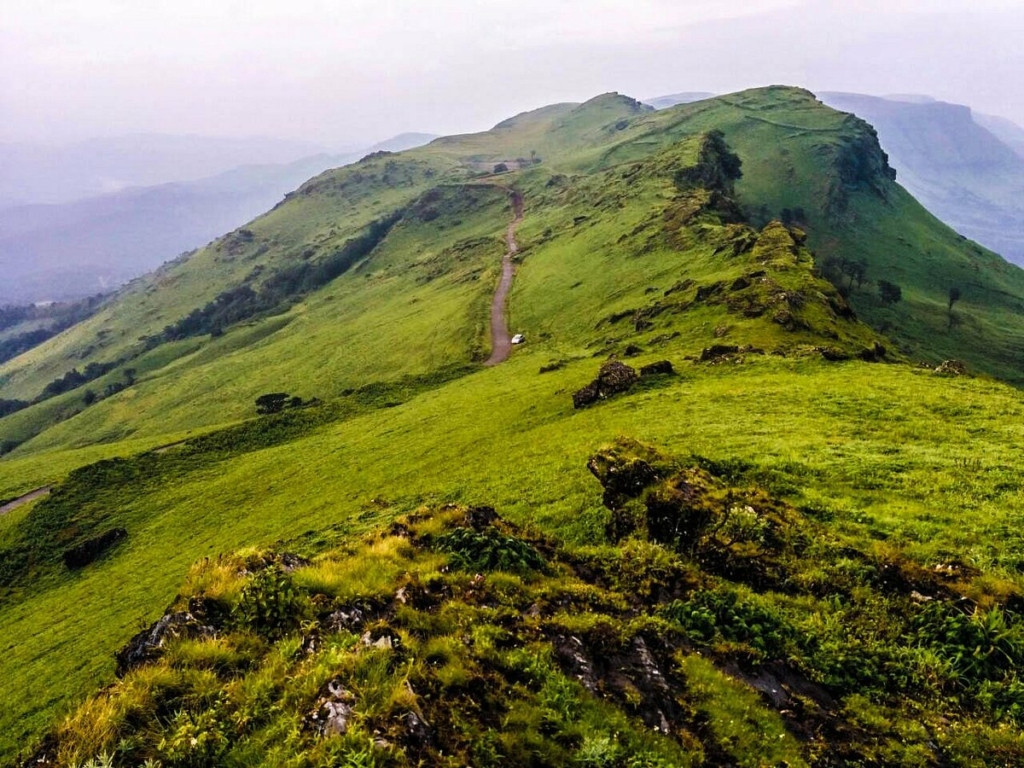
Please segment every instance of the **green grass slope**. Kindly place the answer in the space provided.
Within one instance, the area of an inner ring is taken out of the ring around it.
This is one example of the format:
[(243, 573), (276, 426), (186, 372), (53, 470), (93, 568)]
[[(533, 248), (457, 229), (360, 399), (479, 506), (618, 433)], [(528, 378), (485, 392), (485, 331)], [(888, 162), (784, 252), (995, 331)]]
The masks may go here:
[[(5, 751), (11, 752), (51, 722), (54, 715), (114, 674), (113, 652), (143, 625), (155, 620), (177, 592), (183, 574), (195, 560), (256, 543), (293, 540), (287, 547), (309, 555), (425, 504), (491, 503), (509, 520), (546, 532), (571, 548), (601, 547), (608, 557), (626, 557), (604, 537), (610, 515), (586, 464), (599, 447), (627, 434), (686, 460), (692, 453), (708, 457), (787, 498), (831, 547), (803, 563), (798, 582), (777, 583), (709, 575), (703, 585), (755, 590), (767, 604), (790, 605), (808, 622), (827, 621), (807, 636), (847, 654), (840, 670), (882, 663), (874, 678), (836, 684), (827, 689), (870, 722), (891, 723), (874, 735), (895, 750), (901, 727), (920, 716), (919, 706), (955, 722), (947, 739), (981, 744), (956, 747), (980, 758), (1000, 737), (985, 725), (994, 716), (958, 705), (955, 678), (942, 677), (904, 708), (906, 693), (887, 677), (912, 662), (890, 660), (918, 609), (911, 592), (936, 595), (927, 575), (954, 563), (955, 593), (989, 609), (1020, 594), (1019, 482), (1024, 469), (1009, 459), (1020, 438), (1020, 397), (1005, 385), (891, 366), (753, 357), (739, 365), (689, 364), (675, 377), (585, 411), (573, 411), (569, 394), (593, 374), (595, 363), (584, 359), (547, 374), (536, 373), (548, 360), (539, 350), (393, 407), (318, 428), (298, 440), (239, 436), (93, 470), (66, 482), (66, 495), (35, 509), (42, 531), (127, 529), (130, 537), (104, 559), (79, 572), (68, 572), (59, 561), (60, 539), (31, 565), (31, 579), (8, 593), (0, 620), (10, 644), (3, 658)], [(3, 523), (4, 545), (24, 534), (31, 514)], [(741, 649), (722, 648), (721, 664), (744, 658)], [(891, 595), (881, 584), (886, 578), (910, 585)], [(732, 706), (728, 687), (709, 707)], [(340, 585), (357, 576), (357, 568), (341, 570)], [(97, 743), (96, 751), (114, 749), (116, 742)]]
[[(0, 518), (0, 636), (10, 639), (0, 660), (0, 754), (10, 757), (50, 732), (43, 754), (64, 766), (112, 753), (116, 765), (158, 760), (164, 765), (436, 764), (440, 752), (489, 765), (535, 753), (535, 764), (866, 763), (922, 765), (1019, 758), (1022, 581), (1018, 529), (1020, 398), (1016, 389), (992, 379), (943, 376), (907, 363), (958, 356), (976, 370), (1017, 381), (1011, 342), (1024, 331), (1024, 315), (1012, 302), (1023, 273), (952, 234), (893, 183), (869, 127), (792, 88), (753, 91), (655, 113), (617, 94), (518, 116), (483, 134), (442, 139), (412, 152), (378, 156), (313, 179), (264, 217), (123, 291), (93, 318), (1, 368), (3, 397), (32, 397), (73, 366), (115, 364), (92, 381), (0, 419), (0, 438), (18, 446), (0, 460), (0, 488), (7, 497), (56, 481), (53, 495)], [(93, 690), (114, 680), (114, 652), (167, 606), (203, 596), (181, 578), (197, 560), (276, 542), (315, 559), (312, 571), (298, 572), (269, 635), (244, 605), (251, 573), (223, 573), (202, 593), (224, 600), (212, 643), (188, 640), (62, 722)], [(547, 565), (509, 581), (493, 563), (478, 568), (496, 586), (483, 603), (459, 597), (465, 578), (440, 574), (443, 622), (401, 611), (388, 595), (459, 561), (427, 540), (386, 544), (379, 576), (360, 576), (392, 521), (425, 506), (440, 533), (474, 540), (442, 507), (493, 505), (508, 523), (501, 534), (543, 552)], [(642, 667), (636, 639), (649, 643), (658, 672), (673, 681), (666, 738), (649, 738), (651, 708), (640, 678), (548, 691), (537, 681), (579, 679), (559, 651), (559, 635), (586, 643), (588, 657), (620, 652)], [(497, 281), (513, 189), (526, 201), (508, 317), (528, 341), (507, 363), (486, 370), (488, 306)], [(578, 411), (572, 397), (611, 356), (637, 367), (667, 359), (678, 373), (644, 376), (626, 392)], [(322, 743), (306, 718), (331, 674), (356, 687), (352, 734)], [(325, 629), (328, 615), (364, 598), (409, 652), (373, 654), (348, 629)], [(437, 727), (433, 748), (399, 743), (394, 717), (439, 717), (423, 690), (451, 692), (463, 721)], [(594, 479), (587, 462), (609, 444), (595, 468), (649, 466), (624, 496)], [(289, 392), (303, 403), (276, 415), (255, 417), (254, 400), (268, 392)], [(68, 567), (67, 555), (116, 531), (125, 533), (90, 565)], [(486, 711), (464, 708), (481, 685), (521, 686)], [(781, 674), (806, 710), (757, 694)], [(505, 722), (510, 730), (486, 756), (464, 751)], [(898, 282), (904, 300), (883, 307), (872, 280)], [(839, 259), (867, 265), (860, 285), (830, 271)], [(556, 694), (568, 709), (542, 723), (528, 716)], [(453, 655), (468, 625), (479, 626), (481, 648)], [(535, 654), (550, 666), (515, 671), (522, 654)], [(490, 652), (483, 637), (503, 626), (512, 634)], [(778, 753), (765, 753), (758, 732), (778, 733)], [(314, 633), (334, 651), (299, 652)], [(953, 280), (963, 291), (952, 310), (946, 305)], [(246, 721), (256, 703), (274, 714)], [(963, 665), (981, 647), (983, 663)]]

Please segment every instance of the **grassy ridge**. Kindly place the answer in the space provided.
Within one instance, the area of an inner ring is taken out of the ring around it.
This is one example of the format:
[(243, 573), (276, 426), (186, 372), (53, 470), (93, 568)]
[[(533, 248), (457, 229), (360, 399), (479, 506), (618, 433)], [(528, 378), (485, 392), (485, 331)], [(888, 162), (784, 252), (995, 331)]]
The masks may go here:
[[(950, 378), (904, 364), (919, 358), (961, 357), (978, 369), (1016, 381), (1011, 343), (1024, 329), (1014, 303), (1022, 275), (942, 228), (892, 183), (867, 127), (792, 89), (765, 89), (653, 114), (616, 94), (521, 115), (484, 134), (444, 139), (407, 154), (383, 156), (313, 179), (266, 216), (130, 288), (94, 318), (0, 369), (5, 393), (33, 393), (72, 364), (136, 355), (139, 336), (158, 332), (235, 284), (259, 285), (281, 269), (337, 251), (367, 224), (401, 208), (406, 213), (366, 258), (280, 315), (231, 326), (222, 335), (163, 344), (131, 358), (135, 384), (86, 408), (78, 389), (0, 420), (0, 437), (22, 443), (0, 462), (0, 485), (8, 496), (67, 477), (56, 495), (0, 519), (0, 552), (7, 562), (0, 634), (13, 639), (0, 661), (0, 754), (10, 755), (113, 674), (112, 652), (173, 599), (185, 571), (199, 558), (283, 539), (312, 554), (427, 504), (491, 504), (511, 523), (539, 530), (572, 548), (605, 547), (609, 514), (586, 462), (600, 446), (626, 435), (685, 459), (696, 455), (735, 468), (836, 539), (877, 560), (911, 568), (965, 567), (957, 591), (985, 610), (1000, 610), (1022, 594), (1019, 532), (1021, 407), (1018, 391), (988, 378)], [(476, 367), (487, 354), (487, 308), (498, 274), (513, 185), (526, 204), (509, 323), (529, 341), (498, 369)], [(642, 380), (632, 392), (585, 410), (573, 411), (571, 393), (591, 380), (609, 354), (635, 365), (669, 359), (679, 375)], [(753, 694), (703, 661), (682, 664), (699, 696), (689, 704), (723, 728)], [(743, 162), (743, 177), (714, 189), (693, 185), (711, 130), (720, 130)], [(129, 537), (85, 570), (68, 571), (60, 560), (63, 549), (119, 526)], [(282, 422), (252, 419), (254, 397), (275, 390), (324, 401), (319, 407), (287, 413)], [(821, 275), (828, 254), (866, 260), (868, 284), (841, 292)], [(903, 287), (904, 301), (882, 307), (869, 282), (884, 273)], [(891, 704), (879, 697), (843, 703), (870, 720)], [(967, 285), (950, 323), (945, 285), (953, 279)], [(116, 476), (78, 466), (123, 456)], [(804, 210), (798, 227), (771, 221), (784, 208)], [(992, 712), (978, 727), (980, 743), (994, 739)], [(873, 603), (849, 609), (878, 617), (890, 609)], [(989, 303), (968, 292), (974, 284), (1000, 298)], [(962, 715), (951, 697), (937, 705), (952, 718)], [(824, 565), (815, 578), (825, 585), (836, 575)], [(138, 452), (188, 439), (163, 453)], [(780, 606), (788, 599), (770, 592), (765, 604)], [(898, 707), (886, 716), (909, 721)], [(514, 170), (491, 174), (500, 161)]]

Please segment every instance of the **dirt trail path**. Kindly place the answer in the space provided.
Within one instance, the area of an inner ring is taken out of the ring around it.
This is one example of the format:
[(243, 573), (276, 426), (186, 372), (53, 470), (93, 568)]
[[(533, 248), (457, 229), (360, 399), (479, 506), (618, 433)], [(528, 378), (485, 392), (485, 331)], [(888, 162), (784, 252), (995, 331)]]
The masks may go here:
[(15, 499), (8, 502), (0, 507), (0, 516), (8, 513), (26, 504), (49, 494), (52, 490), (52, 486), (44, 486), (44, 487), (34, 490)]
[(506, 236), (507, 250), (502, 261), (502, 275), (492, 301), (490, 317), (492, 352), (485, 365), (493, 366), (505, 361), (509, 357), (511, 350), (511, 338), (507, 328), (506, 311), (507, 298), (511, 287), (514, 272), (512, 257), (519, 251), (515, 236), (516, 229), (523, 219), (523, 198), (519, 192), (511, 192), (514, 217), (507, 229)]

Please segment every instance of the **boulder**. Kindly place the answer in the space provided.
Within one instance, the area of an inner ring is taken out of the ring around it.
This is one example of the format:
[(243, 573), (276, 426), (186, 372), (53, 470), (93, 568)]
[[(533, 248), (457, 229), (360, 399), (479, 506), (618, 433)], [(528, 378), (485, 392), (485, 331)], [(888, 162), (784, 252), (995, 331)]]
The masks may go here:
[(637, 345), (633, 344), (629, 344), (623, 351), (623, 357), (635, 357), (643, 352), (642, 348)]
[(114, 528), (99, 535), (86, 540), (64, 552), (63, 557), (66, 566), (71, 569), (79, 569), (93, 562), (114, 545), (128, 536), (127, 531), (123, 528)]
[(739, 347), (735, 345), (730, 345), (716, 344), (702, 350), (699, 359), (700, 362), (713, 362), (718, 361), (728, 356), (739, 352)]
[(599, 391), (596, 382), (592, 382), (579, 390), (573, 394), (573, 403), (575, 409), (580, 409), (598, 401), (600, 398)]
[(641, 377), (656, 375), (674, 374), (674, 369), (672, 363), (666, 360), (662, 360), (641, 367), (639, 372)]
[(578, 409), (586, 406), (615, 394), (628, 391), (639, 378), (635, 369), (617, 360), (605, 362), (600, 368), (597, 378), (585, 387), (577, 391), (573, 396), (574, 407)]

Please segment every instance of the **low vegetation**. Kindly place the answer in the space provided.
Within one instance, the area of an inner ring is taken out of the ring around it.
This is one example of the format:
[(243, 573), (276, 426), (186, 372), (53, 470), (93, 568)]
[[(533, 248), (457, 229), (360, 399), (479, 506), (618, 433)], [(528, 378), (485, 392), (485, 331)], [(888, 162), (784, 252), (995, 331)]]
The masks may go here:
[[(197, 563), (164, 618), (136, 635), (119, 654), (121, 682), (85, 703), (46, 738), (34, 759), (52, 765), (80, 765), (85, 761), (176, 766), (268, 764), (421, 765), (605, 765), (609, 766), (931, 764), (987, 759), (995, 753), (1008, 763), (1024, 759), (1024, 742), (1004, 738), (1024, 715), (1016, 670), (1024, 659), (1024, 618), (1005, 607), (1023, 598), (1018, 592), (984, 608), (965, 596), (962, 574), (923, 571), (913, 564), (861, 552), (728, 469), (722, 478), (627, 441), (594, 456), (614, 516), (624, 499), (643, 498), (647, 531), (631, 533), (616, 544), (571, 548), (512, 526), (488, 507), (421, 509), (357, 543), (310, 557), (254, 549)], [(707, 536), (664, 536), (666, 518), (688, 531), (695, 518)], [(825, 569), (839, 589), (822, 590)], [(749, 568), (774, 570), (774, 580)]]
[[(0, 495), (8, 499), (53, 484), (53, 493), (0, 516), (0, 634), (13, 639), (0, 657), (0, 762), (43, 758), (56, 765), (320, 765), (1008, 765), (1024, 761), (1020, 667), (1024, 659), (1021, 503), (1019, 348), (1024, 326), (1024, 275), (939, 225), (898, 187), (869, 126), (820, 106), (807, 92), (773, 87), (654, 113), (618, 94), (520, 115), (483, 134), (442, 139), (411, 153), (377, 155), (312, 180), (263, 217), (125, 289), (91, 317), (0, 368)], [(488, 369), (488, 315), (516, 193), (524, 202), (508, 325), (528, 338), (503, 365)]]

